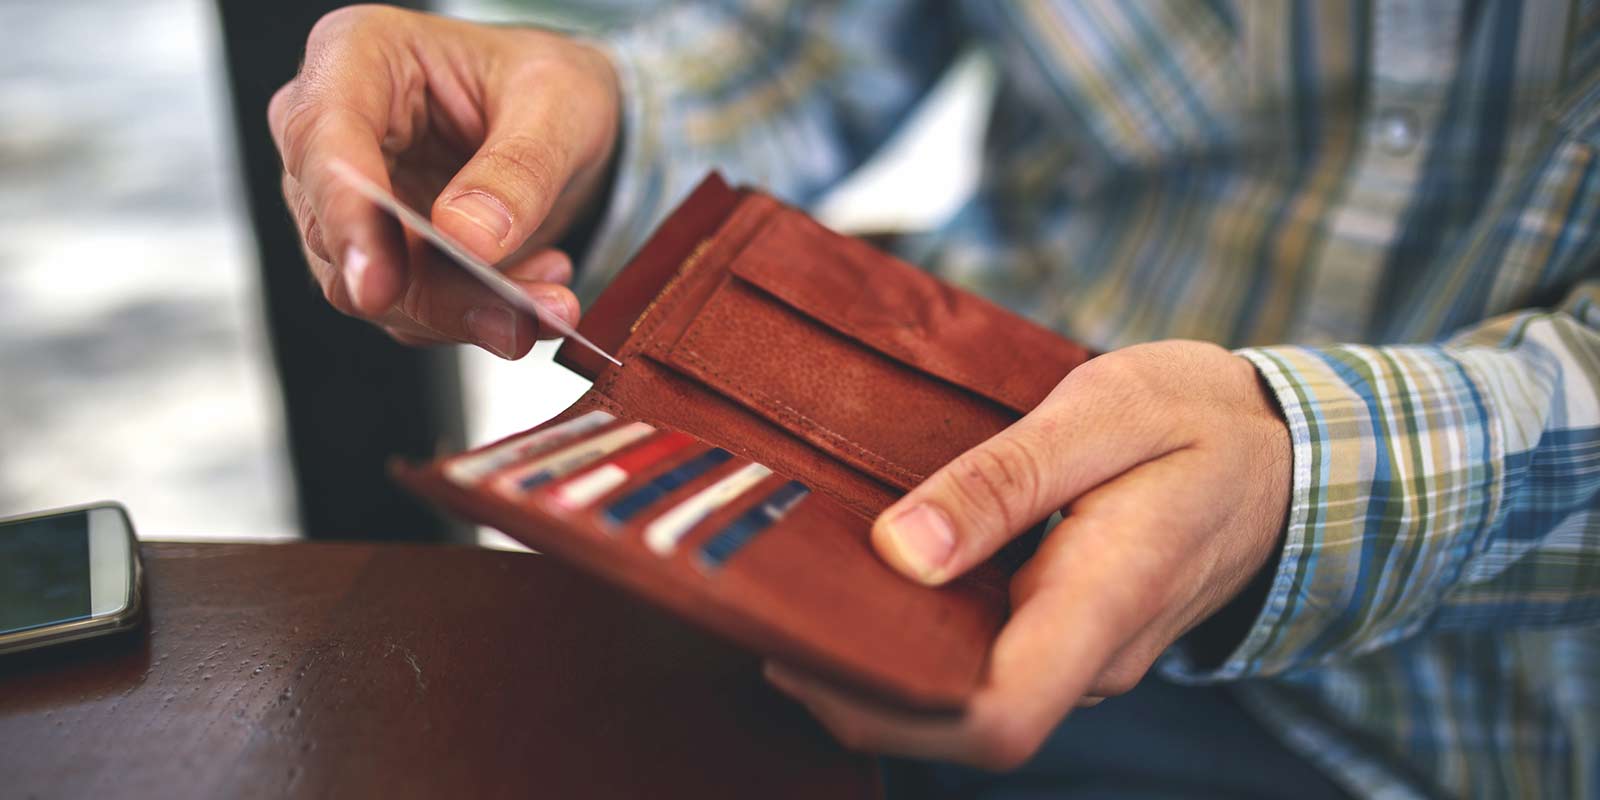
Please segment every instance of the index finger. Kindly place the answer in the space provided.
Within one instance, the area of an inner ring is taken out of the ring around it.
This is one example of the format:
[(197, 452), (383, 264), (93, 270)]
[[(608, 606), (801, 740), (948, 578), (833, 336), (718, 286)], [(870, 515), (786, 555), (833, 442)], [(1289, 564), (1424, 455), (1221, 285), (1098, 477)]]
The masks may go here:
[[(331, 164), (341, 161), (387, 191), (392, 188), (381, 148), (389, 93), (387, 85), (363, 85), (357, 82), (344, 82), (336, 76), (314, 76), (315, 88), (308, 87), (304, 75), (275, 95), (269, 108), (269, 121), (287, 173), (296, 180), (307, 198), (327, 252), (345, 279), (352, 311), (363, 317), (378, 317), (398, 299), (405, 285), (405, 264), (403, 244), (397, 225), (334, 175)], [(341, 69), (338, 74), (362, 74)]]

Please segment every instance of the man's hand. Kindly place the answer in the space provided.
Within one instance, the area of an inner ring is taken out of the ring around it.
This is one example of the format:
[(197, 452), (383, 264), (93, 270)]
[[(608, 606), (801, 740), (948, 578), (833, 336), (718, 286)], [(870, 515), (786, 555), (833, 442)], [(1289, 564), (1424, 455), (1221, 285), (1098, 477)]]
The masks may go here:
[(549, 245), (594, 206), (606, 178), (619, 124), (619, 86), (612, 66), (599, 50), (557, 35), (537, 30), (483, 26), (379, 6), (354, 6), (328, 14), (312, 29), (302, 72), (274, 96), (269, 107), (270, 126), (285, 166), (283, 190), (300, 230), (310, 269), (330, 302), (345, 313), (371, 320), (407, 344), (470, 341), (508, 359), (526, 354), (538, 334), (536, 321), (519, 314), (413, 237), (336, 177), (328, 165), (340, 159), (417, 209), (429, 209), (435, 225), (524, 286), (531, 299), (571, 322), (577, 321), (577, 299), (562, 285), (572, 276), (569, 258)]
[(1210, 344), (1170, 341), (1123, 349), (1094, 359), (1071, 373), (1038, 408), (1010, 428), (950, 463), (881, 515), (872, 532), (875, 548), (895, 568), (924, 584), (942, 584), (979, 563), (1017, 534), (1060, 508), (1066, 516), (1011, 583), (1013, 614), (993, 647), (986, 682), (960, 718), (934, 720), (870, 705), (854, 696), (777, 664), (768, 664), (768, 679), (803, 703), (848, 747), (959, 762), (994, 769), (1012, 768), (1027, 760), (1070, 709), (1130, 690), (1171, 643), (1237, 595), (1279, 548), (1291, 487), (1291, 442), (1279, 410), (1248, 361)]

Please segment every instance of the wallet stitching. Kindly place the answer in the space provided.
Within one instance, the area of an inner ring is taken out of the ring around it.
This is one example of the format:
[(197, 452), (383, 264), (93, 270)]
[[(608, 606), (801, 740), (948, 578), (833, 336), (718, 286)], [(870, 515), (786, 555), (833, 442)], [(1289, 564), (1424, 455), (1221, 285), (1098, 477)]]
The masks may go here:
[(796, 423), (843, 447), (869, 463), (913, 484), (921, 483), (926, 477), (884, 457), (880, 454), (808, 417), (801, 412), (770, 394), (728, 377), (708, 363), (703, 356), (691, 349), (699, 333), (697, 328), (688, 332), (683, 341), (682, 356), (693, 365), (730, 386), (733, 390), (751, 395), (758, 402), (775, 409), (781, 416), (788, 416)]
[[(678, 272), (667, 283), (647, 310), (656, 309), (655, 318), (645, 320), (646, 324), (642, 325), (636, 320), (634, 330), (642, 330), (639, 334), (641, 352), (657, 345), (656, 332), (683, 302), (685, 279), (701, 265), (709, 253), (727, 242), (720, 235), (729, 228), (740, 215), (766, 212), (762, 218), (756, 221), (750, 235), (727, 259), (728, 266), (723, 281), (733, 278), (732, 264), (738, 260), (738, 256), (753, 243), (762, 230), (771, 224), (775, 213), (783, 207), (779, 204), (765, 209), (741, 203), (715, 233), (703, 239), (684, 261)], [(714, 296), (718, 287), (711, 289)], [(747, 211), (753, 207), (756, 211)]]
[(682, 283), (701, 261), (713, 241), (709, 238), (703, 238), (694, 247), (675, 273), (671, 276), (657, 296), (651, 300), (639, 317), (628, 330), (631, 337), (642, 325), (649, 323), (652, 332), (658, 323), (658, 319), (653, 319), (651, 315), (664, 300), (670, 308), (674, 289), (678, 284)]

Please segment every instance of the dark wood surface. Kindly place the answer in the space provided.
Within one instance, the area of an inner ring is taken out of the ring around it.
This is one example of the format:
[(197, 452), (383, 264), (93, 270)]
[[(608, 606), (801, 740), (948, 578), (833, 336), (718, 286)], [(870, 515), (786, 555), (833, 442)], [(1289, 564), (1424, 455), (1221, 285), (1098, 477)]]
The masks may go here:
[(146, 544), (144, 550), (150, 614), (146, 629), (127, 637), (0, 659), (0, 794), (10, 797), (221, 796), (871, 797), (878, 793), (873, 763), (840, 750), (807, 716), (764, 686), (754, 659), (542, 557), (447, 546), (342, 544), (232, 545)]

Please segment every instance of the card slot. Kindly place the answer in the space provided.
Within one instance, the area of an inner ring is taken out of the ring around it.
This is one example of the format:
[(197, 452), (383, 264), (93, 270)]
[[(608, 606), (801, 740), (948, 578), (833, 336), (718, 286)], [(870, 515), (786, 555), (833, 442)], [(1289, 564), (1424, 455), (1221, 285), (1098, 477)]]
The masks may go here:
[(678, 456), (700, 444), (695, 438), (685, 433), (670, 431), (659, 431), (641, 441), (572, 474), (548, 484), (536, 492), (536, 497), (558, 509), (569, 513), (583, 511), (638, 480), (644, 475), (660, 473), (662, 464), (676, 461)]
[(751, 463), (719, 447), (710, 446), (704, 451), (616, 495), (603, 505), (595, 507), (593, 514), (595, 522), (600, 528), (616, 536), (633, 538), (650, 522), (687, 498)]
[(696, 565), (708, 572), (716, 572), (722, 568), (753, 540), (777, 525), (800, 503), (810, 494), (810, 489), (799, 481), (787, 480), (774, 488), (759, 494), (752, 492), (757, 501), (721, 527), (711, 529), (703, 543), (693, 548)]
[(639, 357), (628, 361), (625, 368), (613, 371), (604, 384), (597, 384), (592, 402), (618, 412), (622, 409), (644, 409), (640, 417), (663, 428), (680, 430), (727, 449), (737, 455), (766, 464), (778, 472), (805, 481), (812, 489), (825, 494), (866, 519), (872, 519), (901, 495), (904, 491), (841, 459), (763, 414), (753, 412), (733, 397), (653, 357)]
[(691, 445), (630, 476), (627, 481), (608, 492), (581, 510), (573, 511), (553, 505), (552, 512), (560, 514), (575, 515), (590, 525), (611, 535), (616, 535), (625, 527), (626, 521), (620, 523), (605, 514), (610, 507), (644, 487), (713, 451), (717, 448), (687, 434), (679, 434), (692, 440)]
[(546, 425), (452, 457), (444, 462), (442, 469), (448, 479), (462, 486), (471, 486), (495, 473), (553, 450), (616, 422), (616, 416), (604, 410), (592, 410), (551, 425)]
[(600, 431), (532, 459), (504, 469), (491, 475), (487, 480), (494, 491), (507, 498), (519, 501), (528, 497), (531, 491), (586, 467), (653, 434), (656, 428), (643, 422), (629, 421)]
[(770, 468), (758, 463), (748, 462), (725, 474), (719, 479), (696, 492), (680, 499), (674, 505), (662, 509), (639, 530), (639, 537), (646, 547), (659, 556), (669, 556), (676, 550), (684, 537), (708, 518), (727, 507), (741, 503), (752, 490), (774, 474)]

